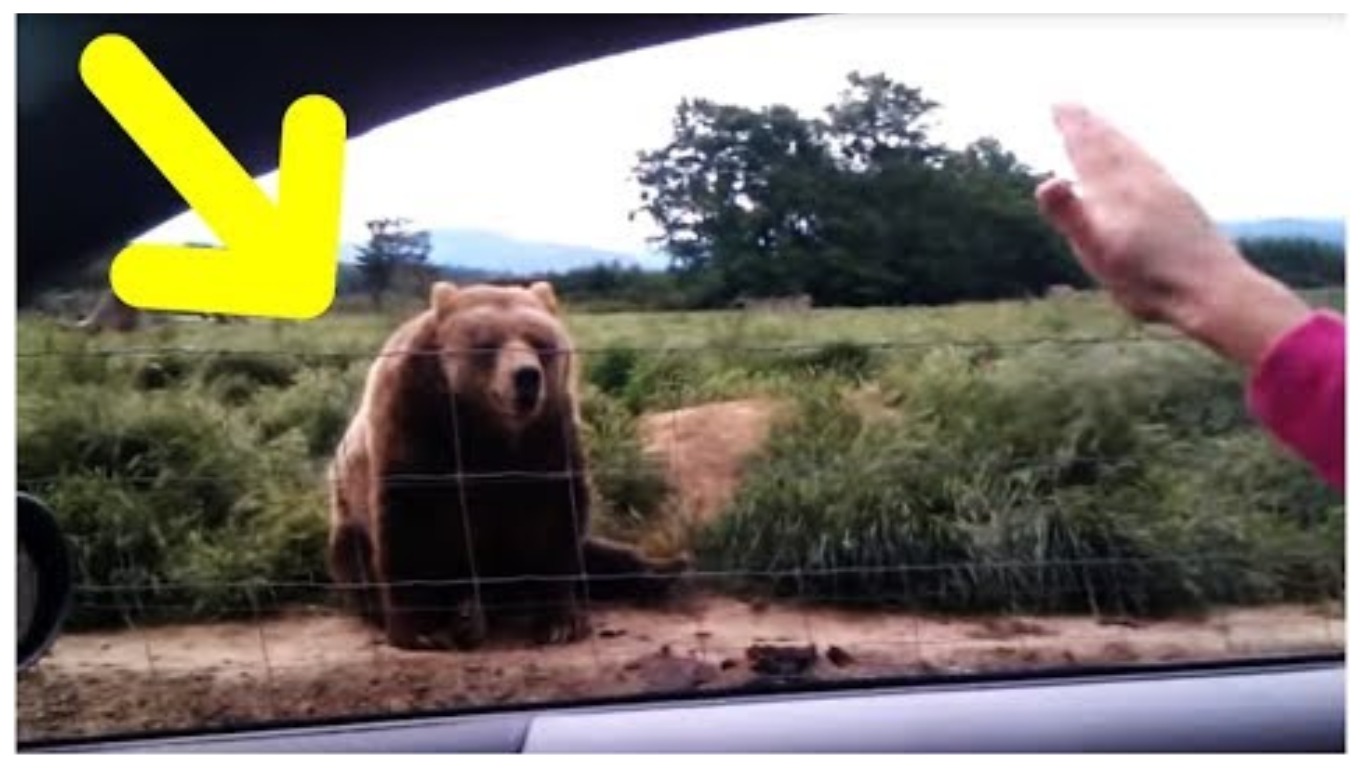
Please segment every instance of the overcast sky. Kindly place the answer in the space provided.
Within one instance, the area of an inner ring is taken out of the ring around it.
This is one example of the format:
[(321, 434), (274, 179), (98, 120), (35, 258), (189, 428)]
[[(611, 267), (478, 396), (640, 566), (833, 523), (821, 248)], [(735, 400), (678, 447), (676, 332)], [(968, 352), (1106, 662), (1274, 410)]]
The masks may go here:
[[(629, 178), (636, 151), (667, 143), (673, 108), (681, 98), (693, 96), (752, 106), (783, 102), (811, 115), (836, 98), (848, 71), (885, 72), (941, 103), (935, 136), (957, 147), (989, 133), (1038, 169), (1069, 172), (1050, 122), (1049, 105), (1060, 99), (1079, 100), (1102, 112), (1139, 138), (1220, 218), (1345, 215), (1347, 200), (1345, 70), (1347, 52), (1345, 23), (1331, 18), (1193, 16), (951, 17), (906, 15), (822, 17), (743, 30), (599, 60), (427, 110), (355, 139), (348, 146), (343, 238), (361, 240), (366, 218), (402, 214), (427, 227), (466, 227), (497, 231), (513, 237), (640, 252), (651, 229), (648, 222), (626, 220), (640, 193)], [(186, 214), (146, 235), (151, 240), (213, 239), (194, 216)], [(262, 180), (273, 195), (274, 174)]]

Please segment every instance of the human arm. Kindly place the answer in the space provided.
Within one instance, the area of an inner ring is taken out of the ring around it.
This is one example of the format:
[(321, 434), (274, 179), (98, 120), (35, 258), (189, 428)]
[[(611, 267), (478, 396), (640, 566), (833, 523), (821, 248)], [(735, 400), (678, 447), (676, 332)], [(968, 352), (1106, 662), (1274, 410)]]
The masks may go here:
[(1118, 130), (1083, 108), (1066, 104), (1055, 109), (1055, 120), (1080, 181), (1082, 195), (1067, 181), (1049, 178), (1035, 193), (1042, 213), (1067, 240), (1080, 263), (1126, 311), (1140, 319), (1168, 324), (1245, 369), (1248, 377), (1247, 401), (1251, 413), (1278, 439), (1312, 464), (1322, 477), (1340, 490), (1344, 485), (1345, 425), (1345, 326), (1337, 315), (1314, 311), (1297, 294), (1247, 262), (1190, 195), (1160, 165)]

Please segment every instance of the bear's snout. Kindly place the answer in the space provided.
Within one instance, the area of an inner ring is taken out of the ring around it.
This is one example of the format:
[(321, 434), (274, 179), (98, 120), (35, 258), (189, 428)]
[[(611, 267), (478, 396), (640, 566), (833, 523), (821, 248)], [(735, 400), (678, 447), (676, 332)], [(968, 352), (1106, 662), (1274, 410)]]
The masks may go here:
[(517, 368), (513, 373), (513, 381), (514, 401), (517, 408), (524, 412), (534, 409), (540, 399), (541, 391), (542, 377), (540, 369), (533, 366), (528, 365)]

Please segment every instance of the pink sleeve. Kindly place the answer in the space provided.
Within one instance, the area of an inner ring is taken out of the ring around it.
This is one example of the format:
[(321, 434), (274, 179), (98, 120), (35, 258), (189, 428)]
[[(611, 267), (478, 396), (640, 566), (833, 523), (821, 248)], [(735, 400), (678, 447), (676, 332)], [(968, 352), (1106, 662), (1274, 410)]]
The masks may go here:
[(1247, 400), (1251, 412), (1276, 438), (1312, 465), (1319, 475), (1339, 491), (1345, 490), (1345, 416), (1346, 328), (1341, 316), (1320, 310), (1275, 341), (1256, 366), (1248, 385)]

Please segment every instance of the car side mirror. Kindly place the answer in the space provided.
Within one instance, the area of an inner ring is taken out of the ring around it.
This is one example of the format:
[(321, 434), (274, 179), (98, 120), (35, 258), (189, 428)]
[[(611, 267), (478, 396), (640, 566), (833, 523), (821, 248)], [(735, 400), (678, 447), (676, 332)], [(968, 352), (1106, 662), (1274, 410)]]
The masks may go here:
[(18, 669), (21, 673), (43, 656), (55, 641), (69, 612), (75, 585), (75, 573), (71, 551), (51, 509), (35, 497), (21, 492), (18, 496), (17, 511), (17, 554), (18, 568), (17, 617)]

